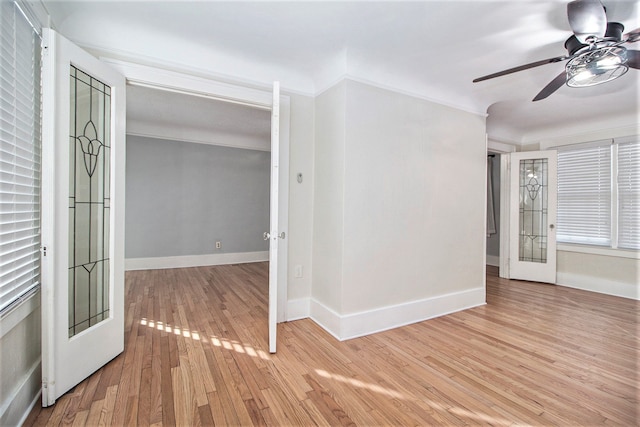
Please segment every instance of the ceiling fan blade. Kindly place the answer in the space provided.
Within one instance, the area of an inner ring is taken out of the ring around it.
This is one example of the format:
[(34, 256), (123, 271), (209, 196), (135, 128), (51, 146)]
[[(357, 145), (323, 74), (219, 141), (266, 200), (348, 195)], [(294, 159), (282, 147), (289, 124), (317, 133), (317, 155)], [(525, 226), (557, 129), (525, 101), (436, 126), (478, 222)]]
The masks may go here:
[(566, 71), (563, 71), (553, 80), (539, 92), (533, 100), (535, 102), (546, 98), (556, 91), (565, 84), (566, 80)]
[(625, 41), (629, 43), (638, 42), (636, 41), (640, 40), (640, 28), (638, 28), (626, 34), (626, 36), (627, 36)]
[(627, 57), (627, 64), (630, 68), (639, 69), (640, 69), (640, 51), (634, 50), (628, 50), (626, 51)]
[(570, 26), (576, 37), (582, 44), (589, 44), (588, 39), (591, 37), (601, 38), (605, 35), (607, 24), (607, 19), (604, 7), (599, 0), (575, 0), (567, 4), (567, 13)]
[(559, 56), (557, 57), (551, 58), (534, 62), (505, 70), (474, 79), (473, 81), (474, 83), (494, 78), (521, 71), (532, 68), (551, 63), (559, 62), (565, 60), (569, 58), (568, 56)]

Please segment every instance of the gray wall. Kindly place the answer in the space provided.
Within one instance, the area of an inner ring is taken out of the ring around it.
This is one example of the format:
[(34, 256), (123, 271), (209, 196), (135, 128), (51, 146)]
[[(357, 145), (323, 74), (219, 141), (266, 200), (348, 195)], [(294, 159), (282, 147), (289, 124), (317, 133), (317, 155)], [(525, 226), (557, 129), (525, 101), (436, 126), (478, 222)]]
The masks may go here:
[(492, 179), (493, 181), (493, 197), (496, 229), (496, 233), (487, 237), (486, 249), (487, 255), (497, 257), (500, 255), (500, 154), (495, 154), (495, 156), (491, 158), (493, 171)]
[[(268, 251), (268, 243), (263, 240), (262, 235), (269, 227), (270, 152), (259, 151), (134, 136), (127, 136), (126, 197), (126, 258), (138, 258)], [(215, 241), (222, 241), (222, 249), (215, 249)]]

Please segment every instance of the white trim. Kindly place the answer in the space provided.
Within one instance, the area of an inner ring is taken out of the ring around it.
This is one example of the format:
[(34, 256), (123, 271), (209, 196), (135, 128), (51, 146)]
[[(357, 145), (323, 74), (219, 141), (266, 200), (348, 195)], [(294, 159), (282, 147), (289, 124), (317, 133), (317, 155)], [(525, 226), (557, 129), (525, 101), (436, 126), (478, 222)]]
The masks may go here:
[(310, 306), (311, 302), (310, 298), (306, 297), (287, 301), (287, 321), (293, 321), (302, 319), (309, 318), (310, 314)]
[(491, 255), (487, 254), (486, 257), (486, 265), (488, 265), (498, 267), (500, 266), (500, 257), (495, 255)]
[(383, 307), (362, 312), (345, 315), (340, 315), (316, 300), (311, 299), (311, 318), (333, 336), (342, 341), (367, 335), (427, 320), (478, 306), (485, 305), (485, 287), (478, 287), (472, 289), (400, 304)]
[(517, 147), (513, 144), (508, 142), (499, 141), (494, 138), (489, 137), (487, 144), (487, 152), (491, 152), (500, 154), (500, 204), (499, 208), (500, 212), (499, 236), (500, 253), (505, 255), (489, 259), (489, 254), (485, 264), (499, 267), (499, 276), (503, 278), (510, 278), (509, 263), (509, 255), (510, 209), (510, 158), (509, 154), (515, 152)]
[(511, 144), (496, 141), (496, 140), (489, 138), (487, 145), (488, 151), (499, 153), (510, 153), (516, 151), (516, 146)]
[(640, 251), (620, 249), (616, 249), (605, 247), (591, 246), (562, 243), (557, 245), (557, 251), (581, 253), (599, 255), (622, 258), (636, 259), (640, 259)]
[(640, 300), (640, 286), (637, 284), (624, 283), (591, 276), (561, 272), (557, 272), (557, 285), (572, 288), (588, 291), (631, 299)]
[(0, 340), (3, 337), (17, 325), (20, 323), (32, 313), (40, 308), (41, 304), (40, 297), (40, 290), (36, 290), (13, 308), (2, 314), (0, 318)]
[[(6, 399), (0, 403), (0, 425), (3, 426), (15, 425), (20, 426), (25, 421), (34, 405), (40, 396), (41, 372), (41, 360), (37, 359), (20, 379), (21, 383), (15, 388), (9, 391), (8, 395), (2, 396)], [(35, 398), (32, 398), (34, 391), (39, 391), (35, 393)], [(30, 402), (25, 406), (24, 401)], [(25, 408), (24, 413), (20, 408)]]
[(125, 271), (140, 270), (159, 269), (184, 268), (202, 266), (225, 265), (258, 262), (265, 262), (269, 260), (269, 251), (261, 251), (257, 252), (228, 253), (162, 257), (140, 258), (131, 258), (125, 259)]
[(49, 386), (49, 379), (43, 375), (54, 370), (54, 351), (55, 347), (54, 332), (54, 292), (51, 286), (47, 286), (47, 281), (53, 283), (54, 269), (54, 260), (51, 251), (55, 233), (55, 218), (53, 206), (55, 198), (53, 185), (57, 171), (56, 162), (47, 160), (54, 158), (54, 145), (43, 142), (55, 140), (55, 125), (54, 116), (56, 107), (55, 96), (56, 72), (54, 51), (57, 51), (57, 39), (52, 32), (45, 29), (43, 35), (41, 97), (42, 109), (41, 114), (42, 148), (41, 157), (42, 161), (41, 182), (41, 247), (49, 249), (49, 255), (41, 257), (41, 326), (41, 354), (43, 378), (42, 377), (43, 387), (42, 391), (44, 405), (48, 406), (55, 402), (55, 398), (49, 396), (54, 394), (54, 385)]
[(323, 93), (345, 80), (351, 81), (403, 95), (418, 99), (461, 111), (473, 114), (484, 118), (488, 117), (488, 113), (470, 108), (462, 105), (444, 101), (435, 98), (431, 98), (416, 92), (405, 90), (395, 86), (384, 84), (349, 74), (344, 74), (334, 79), (333, 78), (332, 83), (323, 85), (321, 89), (317, 90), (313, 96), (314, 98), (319, 96)]
[(339, 314), (315, 299), (311, 297), (310, 304), (310, 318), (335, 338), (339, 340), (343, 340), (340, 336), (341, 318)]
[[(21, 426), (23, 425), (30, 414), (36, 406), (40, 403), (40, 398), (41, 400), (42, 392), (40, 388), (37, 393), (35, 395), (32, 401), (25, 412), (23, 413), (22, 417), (18, 423), (15, 425)], [(40, 380), (40, 375), (38, 375), (38, 376)]]
[(265, 152), (269, 152), (271, 151), (270, 147), (262, 147), (260, 146), (247, 144), (223, 143), (211, 140), (200, 140), (178, 136), (154, 134), (143, 132), (127, 131), (127, 136), (141, 137), (153, 139), (157, 139), (167, 141), (172, 141), (185, 142), (197, 144), (209, 145), (258, 151)]
[(186, 94), (241, 104), (256, 108), (271, 109), (272, 100), (270, 91), (254, 89), (230, 84), (186, 74), (124, 61), (101, 57), (100, 59), (125, 75), (127, 83), (136, 85)]
[[(86, 50), (90, 51), (101, 60), (144, 64), (149, 67), (159, 69), (172, 70), (178, 73), (202, 77), (245, 87), (248, 86), (262, 89), (267, 91), (271, 89), (271, 83), (246, 77), (240, 77), (237, 75), (217, 72), (213, 72), (210, 68), (204, 68), (195, 66), (191, 66), (182, 62), (174, 62), (151, 56), (142, 55), (138, 52), (134, 52), (105, 46), (78, 42), (77, 44)], [(288, 93), (310, 97), (314, 97), (314, 90), (310, 87), (306, 90), (300, 87), (310, 85), (302, 84), (296, 88), (283, 85), (282, 89)]]
[[(595, 141), (607, 139), (616, 139), (618, 138), (636, 135), (640, 132), (639, 125), (635, 123), (631, 125), (626, 125), (587, 131), (588, 132), (571, 133), (560, 135), (555, 135), (552, 137), (540, 139), (539, 144), (540, 150), (550, 149), (568, 145), (578, 144), (590, 141)], [(635, 120), (637, 121), (637, 116), (635, 116)], [(532, 143), (536, 141), (531, 141), (528, 143)]]
[(500, 166), (501, 170), (500, 175), (500, 247), (499, 276), (502, 278), (510, 278), (510, 262), (509, 257), (510, 249), (509, 245), (510, 221), (510, 159), (510, 155), (501, 155), (500, 160)]

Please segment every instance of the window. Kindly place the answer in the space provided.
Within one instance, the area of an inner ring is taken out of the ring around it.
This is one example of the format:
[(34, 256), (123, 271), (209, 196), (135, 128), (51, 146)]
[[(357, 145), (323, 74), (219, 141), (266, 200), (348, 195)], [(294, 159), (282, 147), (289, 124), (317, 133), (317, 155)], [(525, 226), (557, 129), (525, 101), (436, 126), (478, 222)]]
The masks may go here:
[(618, 147), (617, 159), (618, 177), (617, 183), (618, 199), (618, 247), (633, 249), (640, 249), (640, 139), (636, 138), (635, 141), (621, 142)]
[(39, 286), (40, 244), (40, 41), (29, 21), (16, 3), (1, 1), (0, 6), (0, 313), (8, 309), (15, 303)]
[(640, 232), (639, 228), (640, 216), (640, 140), (637, 136), (619, 139), (558, 147), (558, 199), (557, 238), (558, 242), (583, 244), (628, 249), (640, 249)]

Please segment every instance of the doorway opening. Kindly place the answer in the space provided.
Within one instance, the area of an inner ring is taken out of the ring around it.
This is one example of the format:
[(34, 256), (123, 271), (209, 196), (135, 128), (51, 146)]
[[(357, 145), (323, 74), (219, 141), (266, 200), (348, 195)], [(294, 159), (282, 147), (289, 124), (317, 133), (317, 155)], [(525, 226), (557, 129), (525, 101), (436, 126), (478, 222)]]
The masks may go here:
[[(208, 88), (201, 90), (168, 88), (161, 84), (128, 84), (127, 102), (127, 226), (126, 247), (127, 269), (164, 268), (261, 262), (269, 262), (269, 242), (263, 239), (263, 233), (270, 229), (271, 120), (271, 108), (260, 103), (224, 99)], [(286, 318), (286, 258), (278, 265), (278, 322)], [(288, 187), (278, 186), (283, 197), (279, 198), (278, 205), (284, 212), (285, 231)], [(284, 150), (280, 150), (279, 161), (288, 166), (288, 132)], [(283, 167), (282, 174), (285, 178), (289, 168)], [(282, 249), (286, 255), (286, 244), (281, 244)], [(269, 311), (268, 304), (261, 309)]]
[(501, 176), (500, 153), (489, 151), (487, 155), (487, 224), (486, 247), (486, 264), (490, 266), (499, 267), (500, 263), (500, 223), (501, 219), (500, 210), (501, 187), (500, 182)]
[(126, 230), (125, 254), (127, 269), (164, 268), (237, 263), (268, 260), (269, 245), (261, 236), (269, 227), (270, 151), (271, 116), (268, 110), (130, 84), (127, 88), (127, 113)]

